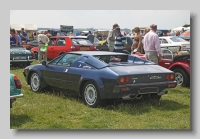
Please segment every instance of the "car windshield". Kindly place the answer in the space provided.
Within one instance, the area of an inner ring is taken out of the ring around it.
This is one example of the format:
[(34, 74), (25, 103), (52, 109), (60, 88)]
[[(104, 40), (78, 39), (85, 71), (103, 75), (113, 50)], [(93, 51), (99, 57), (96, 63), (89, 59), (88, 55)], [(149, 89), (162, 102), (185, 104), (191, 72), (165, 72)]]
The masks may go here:
[(79, 44), (86, 45), (94, 45), (88, 40), (86, 39), (88, 38), (73, 38), (71, 39), (73, 44), (76, 45), (81, 45)]
[(185, 42), (187, 41), (183, 39), (178, 37), (172, 37), (174, 38), (169, 38), (174, 42)]

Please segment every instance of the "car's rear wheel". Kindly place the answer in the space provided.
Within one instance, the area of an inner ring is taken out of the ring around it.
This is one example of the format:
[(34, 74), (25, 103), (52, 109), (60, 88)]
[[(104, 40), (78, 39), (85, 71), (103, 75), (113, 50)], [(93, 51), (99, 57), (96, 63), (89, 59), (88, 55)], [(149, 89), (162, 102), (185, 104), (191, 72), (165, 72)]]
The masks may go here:
[(187, 74), (183, 69), (178, 68), (173, 70), (175, 73), (175, 79), (177, 82), (177, 86), (179, 86), (188, 87), (189, 85), (189, 80), (190, 82), (189, 77)]
[(94, 108), (98, 107), (101, 103), (101, 101), (98, 89), (94, 83), (90, 81), (86, 82), (83, 88), (82, 94), (82, 98), (85, 104), (90, 107)]
[(41, 89), (41, 81), (39, 76), (38, 73), (35, 72), (31, 74), (30, 82), (30, 86), (32, 90), (32, 91), (37, 92), (39, 92)]

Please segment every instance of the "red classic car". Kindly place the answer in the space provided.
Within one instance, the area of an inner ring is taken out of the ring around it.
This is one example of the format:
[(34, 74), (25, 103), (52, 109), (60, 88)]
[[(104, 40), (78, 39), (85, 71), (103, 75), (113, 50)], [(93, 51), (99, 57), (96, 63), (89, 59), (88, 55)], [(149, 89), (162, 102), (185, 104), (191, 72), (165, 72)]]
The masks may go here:
[[(87, 36), (55, 36), (51, 37), (48, 45), (47, 56), (48, 59), (52, 59), (55, 58), (60, 55), (66, 52), (75, 51), (96, 51), (96, 47), (87, 39)], [(36, 58), (38, 58), (38, 46), (34, 47), (30, 50), (36, 55)]]
[[(188, 51), (180, 51), (176, 54), (174, 54), (168, 49), (162, 49), (163, 57), (159, 63), (158, 63), (159, 65), (175, 72), (175, 78), (177, 82), (177, 86), (180, 85), (185, 87), (189, 87), (190, 85), (190, 52)], [(145, 55), (137, 52), (138, 53), (134, 54), (143, 59), (146, 59)]]

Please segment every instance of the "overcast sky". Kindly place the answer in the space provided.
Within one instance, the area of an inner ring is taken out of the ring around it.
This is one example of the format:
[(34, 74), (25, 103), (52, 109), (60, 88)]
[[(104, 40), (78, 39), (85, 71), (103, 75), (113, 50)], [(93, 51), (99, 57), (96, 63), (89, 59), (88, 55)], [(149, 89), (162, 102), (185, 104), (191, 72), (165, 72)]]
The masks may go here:
[(127, 28), (131, 29), (137, 26), (145, 26), (149, 27), (149, 25), (154, 23), (157, 24), (159, 29), (170, 29), (182, 26), (186, 23), (186, 24), (190, 24), (190, 10), (10, 10), (10, 24), (35, 24), (39, 27), (54, 28), (58, 28), (62, 25), (72, 25), (76, 28), (90, 28), (92, 27), (98, 29), (98, 28), (111, 29), (113, 24), (118, 23), (121, 28)]

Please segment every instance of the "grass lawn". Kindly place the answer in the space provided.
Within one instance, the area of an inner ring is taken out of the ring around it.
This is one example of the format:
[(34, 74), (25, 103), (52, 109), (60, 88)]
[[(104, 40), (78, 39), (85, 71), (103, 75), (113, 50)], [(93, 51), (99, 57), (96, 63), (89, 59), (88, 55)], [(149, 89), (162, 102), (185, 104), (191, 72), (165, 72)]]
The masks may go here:
[(82, 99), (70, 93), (65, 94), (58, 92), (47, 92), (35, 93), (30, 90), (30, 86), (26, 85), (25, 79), (23, 75), (23, 68), (11, 67), (9, 72), (18, 75), (23, 85), (22, 90), (24, 97), (22, 98), (18, 98), (16, 102), (13, 103), (13, 108), (10, 109), (10, 128), (13, 129), (175, 129), (188, 130), (191, 128), (190, 117), (190, 88), (184, 88), (179, 86), (173, 89), (169, 89), (168, 94), (162, 96), (161, 100), (157, 102), (157, 101), (150, 100), (147, 98), (143, 98), (139, 100), (131, 100), (117, 101), (113, 103), (97, 108), (90, 108), (83, 104)]

